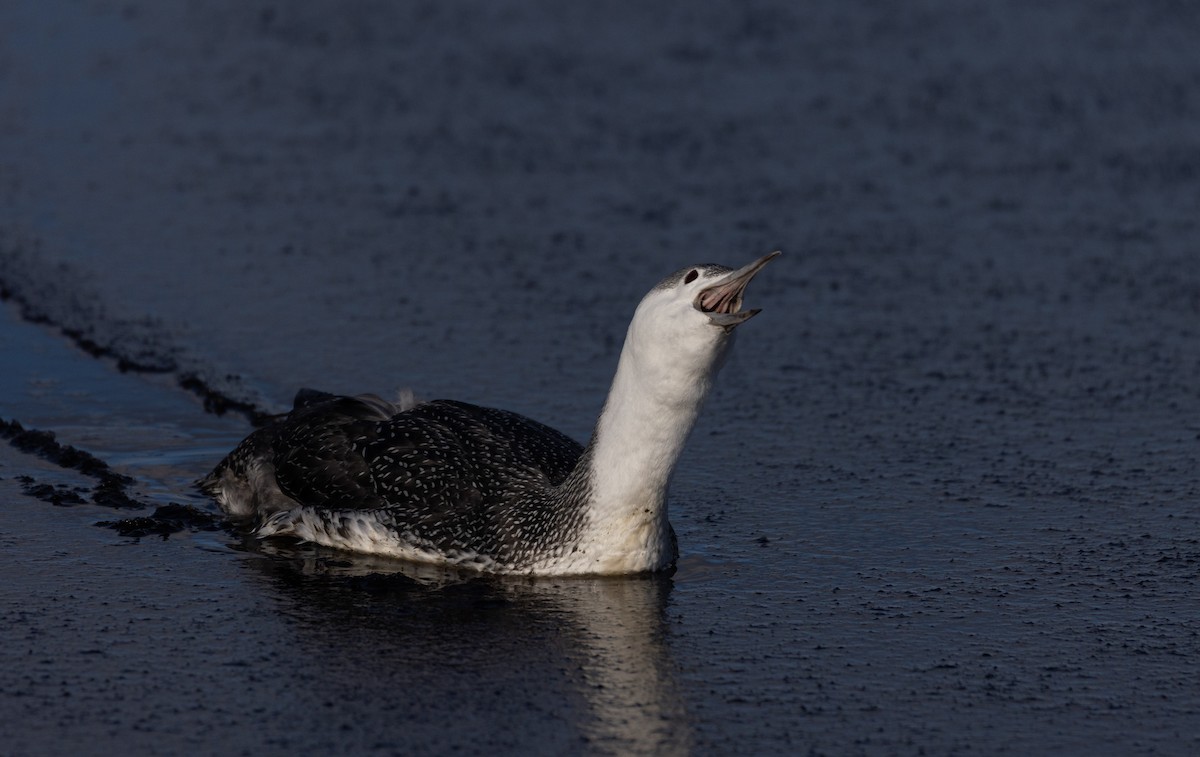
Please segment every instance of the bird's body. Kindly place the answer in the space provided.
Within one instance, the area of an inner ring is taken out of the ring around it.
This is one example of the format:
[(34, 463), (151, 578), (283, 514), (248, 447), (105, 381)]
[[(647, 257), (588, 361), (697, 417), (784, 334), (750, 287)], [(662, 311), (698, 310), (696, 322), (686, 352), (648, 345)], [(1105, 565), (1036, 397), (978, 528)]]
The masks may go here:
[(752, 276), (778, 252), (736, 271), (713, 265), (685, 268), (662, 282), (642, 300), (630, 326), (612, 387), (589, 443), (585, 446), (544, 425), (514, 413), (446, 400), (410, 405), (390, 403), (370, 394), (350, 398), (301, 389), (289, 414), (252, 433), (201, 482), (230, 515), (256, 519), (258, 536), (288, 536), (339, 548), (500, 573), (543, 575), (635, 573), (669, 568), (676, 556), (675, 538), (667, 519), (666, 496), (670, 475), (737, 326), (758, 311), (740, 311), (741, 295)]

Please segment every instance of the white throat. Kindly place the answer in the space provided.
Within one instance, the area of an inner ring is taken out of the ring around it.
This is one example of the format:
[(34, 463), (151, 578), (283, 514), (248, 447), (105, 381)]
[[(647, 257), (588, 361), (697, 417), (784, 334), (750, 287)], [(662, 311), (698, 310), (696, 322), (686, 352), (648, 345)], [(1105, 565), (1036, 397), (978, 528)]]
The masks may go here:
[(731, 339), (720, 339), (704, 360), (679, 360), (674, 351), (637, 332), (637, 320), (631, 324), (607, 400), (598, 421), (590, 447), (590, 478), (592, 495), (579, 551), (586, 551), (591, 573), (622, 573), (656, 570), (668, 567), (675, 557), (673, 539), (667, 516), (667, 490), (672, 473)]

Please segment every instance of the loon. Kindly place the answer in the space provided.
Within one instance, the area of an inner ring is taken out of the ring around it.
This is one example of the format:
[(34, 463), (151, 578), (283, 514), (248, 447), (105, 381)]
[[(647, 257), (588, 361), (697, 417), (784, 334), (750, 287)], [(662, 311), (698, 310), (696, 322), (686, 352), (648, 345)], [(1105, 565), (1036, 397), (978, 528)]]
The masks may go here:
[(740, 309), (747, 283), (780, 252), (774, 252), (736, 270), (717, 264), (692, 265), (667, 276), (640, 301), (629, 326), (613, 382), (589, 442), (585, 447), (552, 428), (515, 413), (448, 400), (391, 403), (371, 394), (344, 397), (301, 388), (290, 412), (250, 434), (199, 483), (231, 517), (253, 520), (257, 537), (289, 537), (329, 547), (492, 573), (527, 575), (621, 575), (664, 570), (673, 567), (678, 551), (666, 504), (669, 479), (714, 378), (734, 340), (734, 329), (761, 311)]

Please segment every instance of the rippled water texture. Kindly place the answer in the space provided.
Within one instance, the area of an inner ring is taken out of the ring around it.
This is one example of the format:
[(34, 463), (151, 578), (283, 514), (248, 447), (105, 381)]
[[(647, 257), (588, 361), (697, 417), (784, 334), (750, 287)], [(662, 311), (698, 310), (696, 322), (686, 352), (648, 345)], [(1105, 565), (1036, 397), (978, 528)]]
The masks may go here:
[[(1200, 750), (1200, 258), (1200, 66), (1197, 10), (1183, 4), (554, 3), (116, 3), (0, 4), (0, 419), (11, 442), (0, 447), (0, 737), (6, 753), (285, 754), (541, 753), (700, 754), (1195, 753)], [(285, 409), (297, 387), (448, 397), (519, 411), (584, 439), (599, 411), (633, 306), (663, 275), (693, 262), (740, 265), (776, 248), (785, 251), (750, 287), (746, 304), (764, 311), (745, 326), (673, 481), (670, 513), (683, 553), (675, 575), (625, 580), (511, 581), (448, 574), (322, 550), (245, 541), (191, 485), (251, 428), (248, 418)]]

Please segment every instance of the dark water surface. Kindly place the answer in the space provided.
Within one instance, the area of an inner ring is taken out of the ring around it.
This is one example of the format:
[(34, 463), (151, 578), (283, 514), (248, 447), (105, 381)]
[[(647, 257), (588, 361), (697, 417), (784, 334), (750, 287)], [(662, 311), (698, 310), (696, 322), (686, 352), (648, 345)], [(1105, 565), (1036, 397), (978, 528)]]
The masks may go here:
[[(1200, 64), (1194, 48), (1200, 10), (1177, 3), (642, 4), (93, 2), (61, 6), (25, 1), (0, 4), (0, 421), (56, 435), (0, 447), (0, 737), (6, 753), (449, 753), (1195, 754), (1200, 748)], [(676, 474), (670, 505), (683, 556), (674, 576), (623, 580), (513, 581), (456, 576), (322, 550), (251, 543), (222, 526), (192, 485), (250, 428), (245, 415), (282, 411), (298, 386), (456, 398), (521, 411), (582, 439), (591, 431), (636, 301), (662, 276), (691, 262), (743, 263), (776, 248), (786, 253), (752, 284), (747, 303), (765, 311), (746, 327)]]

